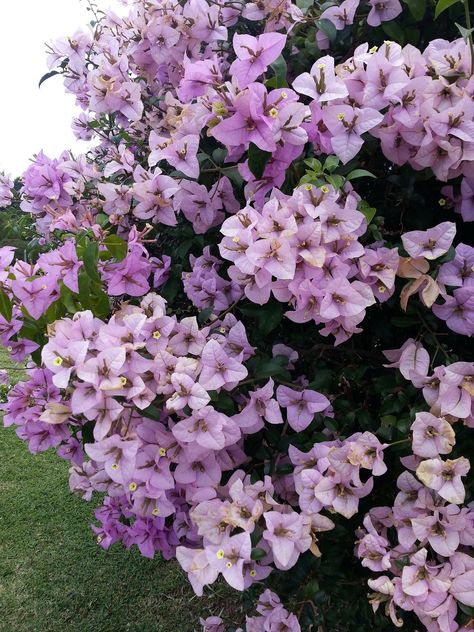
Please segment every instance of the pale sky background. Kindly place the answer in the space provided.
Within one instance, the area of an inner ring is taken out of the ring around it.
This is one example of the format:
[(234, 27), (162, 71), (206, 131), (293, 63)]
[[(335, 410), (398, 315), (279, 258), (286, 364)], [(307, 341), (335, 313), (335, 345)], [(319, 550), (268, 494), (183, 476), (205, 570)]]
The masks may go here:
[[(82, 111), (75, 104), (73, 95), (65, 93), (61, 76), (51, 77), (38, 88), (39, 79), (47, 72), (45, 42), (71, 35), (79, 28), (86, 28), (93, 15), (86, 10), (87, 3), (83, 0), (0, 0), (0, 75), (1, 85), (0, 108), (0, 169), (15, 177), (20, 175), (29, 166), (32, 155), (42, 150), (51, 158), (57, 158), (64, 149), (75, 149), (78, 154), (86, 150), (87, 143), (75, 139), (71, 129), (71, 119)], [(117, 9), (117, 0), (99, 0), (98, 5), (102, 8), (112, 7)]]

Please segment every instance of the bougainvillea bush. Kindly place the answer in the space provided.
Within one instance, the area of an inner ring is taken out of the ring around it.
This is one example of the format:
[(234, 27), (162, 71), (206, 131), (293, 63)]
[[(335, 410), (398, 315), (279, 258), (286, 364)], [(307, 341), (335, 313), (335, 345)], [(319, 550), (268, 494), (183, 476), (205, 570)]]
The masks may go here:
[(16, 187), (4, 176), (0, 185), (2, 212), (18, 205), (33, 218), (37, 234), (26, 254), (6, 245), (0, 251), (0, 339), (15, 361), (28, 360), (27, 379), (10, 390), (3, 418), (34, 453), (51, 448), (70, 463), (70, 490), (98, 506), (93, 531), (101, 548), (120, 542), (147, 557), (177, 558), (198, 596), (219, 579), (244, 594), (245, 621), (218, 612), (201, 622), (207, 632), (398, 629), (450, 632), (472, 629), (474, 609), (474, 511), (468, 452), (472, 450), (474, 370), (469, 344), (474, 333), (474, 249), (469, 243), (469, 222), (474, 220), (474, 81), (469, 7), (451, 1), (379, 0), (314, 3), (268, 0), (247, 3), (235, 0), (131, 0), (121, 14), (95, 12), (90, 28), (50, 45), (48, 78), (59, 74), (82, 111), (72, 124), (77, 137), (93, 143), (84, 155), (36, 156)]

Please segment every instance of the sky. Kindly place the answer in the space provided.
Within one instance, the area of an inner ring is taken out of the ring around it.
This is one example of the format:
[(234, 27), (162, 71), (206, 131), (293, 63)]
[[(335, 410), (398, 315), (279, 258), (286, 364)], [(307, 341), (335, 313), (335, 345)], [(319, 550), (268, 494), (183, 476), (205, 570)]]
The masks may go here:
[[(0, 15), (0, 76), (2, 85), (0, 103), (0, 170), (16, 177), (28, 167), (32, 156), (42, 150), (51, 158), (58, 157), (64, 149), (74, 149), (79, 153), (84, 151), (88, 144), (76, 140), (71, 129), (71, 119), (81, 111), (75, 104), (73, 95), (64, 93), (61, 76), (51, 77), (38, 88), (39, 79), (47, 72), (45, 42), (71, 35), (80, 28), (86, 28), (92, 16), (86, 9), (87, 3), (83, 0), (1, 0)], [(97, 3), (102, 8), (116, 5), (116, 0), (101, 0)]]

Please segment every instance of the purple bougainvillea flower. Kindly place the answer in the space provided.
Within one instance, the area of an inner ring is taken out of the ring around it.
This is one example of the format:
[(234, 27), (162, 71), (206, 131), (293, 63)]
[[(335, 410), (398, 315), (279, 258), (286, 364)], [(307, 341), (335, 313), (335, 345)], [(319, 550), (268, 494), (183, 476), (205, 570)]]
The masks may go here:
[(248, 146), (251, 142), (264, 151), (272, 152), (277, 148), (272, 130), (274, 120), (270, 114), (265, 112), (264, 106), (267, 96), (267, 91), (262, 84), (253, 83), (235, 97), (234, 104), (235, 113), (231, 116), (224, 119), (212, 129), (212, 135), (223, 144), (228, 147)]
[(277, 59), (284, 47), (286, 42), (286, 35), (278, 33), (265, 33), (257, 37), (246, 35), (235, 34), (233, 38), (233, 48), (238, 58), (231, 65), (230, 72), (237, 77), (238, 83), (241, 89), (245, 88), (266, 71), (268, 66)]
[(423, 257), (429, 260), (438, 258), (448, 251), (453, 241), (456, 231), (456, 225), (452, 222), (444, 222), (425, 231), (412, 231), (402, 235), (403, 246), (410, 256), (415, 258), (419, 257)]
[(225, 385), (230, 385), (235, 384), (244, 379), (248, 374), (247, 369), (239, 362), (233, 358), (229, 357), (216, 340), (210, 340), (203, 349), (202, 354), (202, 367), (199, 382), (206, 390), (216, 390)]
[(306, 389), (301, 391), (295, 390), (281, 384), (277, 389), (276, 394), (278, 403), (287, 410), (287, 419), (290, 427), (299, 432), (305, 429), (312, 421), (315, 413), (323, 411), (329, 407), (330, 403), (328, 399), (323, 395), (315, 391)]
[(455, 441), (455, 434), (451, 425), (443, 418), (439, 418), (427, 412), (420, 412), (416, 414), (415, 420), (411, 427), (413, 435), (413, 439), (412, 443), (413, 453), (420, 457), (429, 458), (436, 457), (441, 454), (447, 454), (451, 452)]
[(319, 19), (326, 19), (332, 22), (336, 29), (337, 30), (342, 30), (347, 26), (353, 24), (355, 13), (360, 3), (360, 0), (344, 0), (339, 6), (332, 6), (324, 10)]
[(304, 73), (298, 76), (293, 82), (293, 87), (296, 92), (310, 97), (321, 103), (344, 98), (349, 94), (346, 85), (337, 76), (334, 71), (334, 59), (330, 56), (326, 56), (317, 60), (313, 65), (309, 73)]
[(369, 4), (371, 5), (371, 9), (367, 18), (367, 23), (373, 27), (379, 26), (383, 22), (392, 20), (398, 16), (402, 11), (402, 6), (398, 0), (369, 0)]
[(199, 175), (199, 164), (197, 158), (197, 154), (199, 143), (199, 139), (197, 135), (190, 134), (172, 140), (171, 144), (168, 145), (162, 150), (160, 159), (164, 159), (176, 169), (191, 178), (197, 178)]
[(465, 491), (461, 478), (469, 472), (470, 464), (468, 460), (462, 456), (454, 460), (443, 461), (439, 458), (434, 458), (421, 462), (416, 471), (418, 478), (428, 487), (434, 490), (443, 498), (449, 502), (455, 504), (460, 504), (464, 501)]

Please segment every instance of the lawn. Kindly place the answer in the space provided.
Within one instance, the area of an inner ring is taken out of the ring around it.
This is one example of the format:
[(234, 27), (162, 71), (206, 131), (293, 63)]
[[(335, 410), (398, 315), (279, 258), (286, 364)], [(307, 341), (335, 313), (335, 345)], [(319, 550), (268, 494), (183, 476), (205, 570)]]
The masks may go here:
[[(34, 456), (29, 453), (26, 445), (17, 438), (12, 428), (6, 429), (0, 426), (0, 632), (7, 632), (191, 632), (198, 624), (199, 617), (218, 613), (229, 593), (219, 585), (210, 599), (200, 600), (194, 596), (181, 570), (175, 563), (165, 562), (158, 557), (153, 560), (142, 558), (136, 549), (128, 551), (118, 544), (105, 552), (97, 545), (89, 525), (93, 519), (94, 500), (89, 504), (68, 492), (68, 464), (60, 459), (51, 451)], [(1, 354), (0, 364), (5, 367), (5, 355)]]

